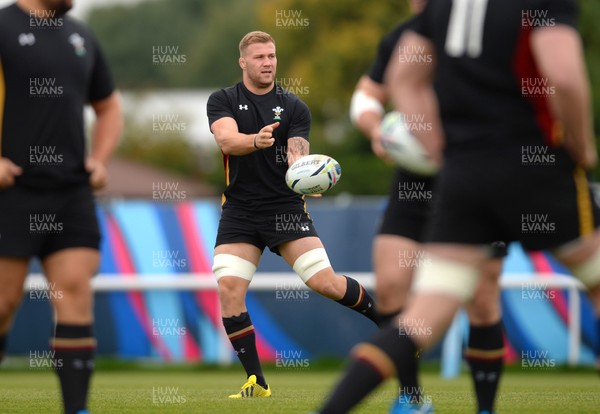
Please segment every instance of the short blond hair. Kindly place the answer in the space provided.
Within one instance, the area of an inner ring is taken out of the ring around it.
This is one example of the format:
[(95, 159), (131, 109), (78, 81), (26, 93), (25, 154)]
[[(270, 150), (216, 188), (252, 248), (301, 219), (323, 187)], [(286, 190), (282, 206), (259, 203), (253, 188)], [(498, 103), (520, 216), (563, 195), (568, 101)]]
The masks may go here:
[(271, 42), (271, 43), (275, 44), (273, 37), (269, 34), (265, 32), (261, 31), (253, 31), (246, 34), (240, 41), (239, 46), (240, 56), (242, 56), (247, 47), (252, 44), (257, 43), (267, 43)]

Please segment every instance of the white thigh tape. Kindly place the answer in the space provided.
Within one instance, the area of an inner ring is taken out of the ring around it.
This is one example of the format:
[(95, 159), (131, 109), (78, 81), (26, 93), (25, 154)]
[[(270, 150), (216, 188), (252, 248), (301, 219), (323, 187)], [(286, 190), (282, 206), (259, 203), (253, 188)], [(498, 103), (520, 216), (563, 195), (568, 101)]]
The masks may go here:
[(257, 267), (249, 261), (234, 255), (228, 254), (215, 254), (212, 270), (216, 277), (217, 281), (222, 277), (227, 276), (233, 276), (242, 278), (251, 281)]
[(300, 277), (303, 281), (305, 283), (318, 272), (326, 268), (331, 266), (326, 252), (324, 248), (316, 248), (303, 254), (294, 262), (293, 269)]
[(420, 292), (437, 293), (446, 294), (454, 297), (465, 303), (472, 299), (476, 288), (479, 276), (478, 269), (474, 266), (458, 262), (437, 257), (430, 257), (430, 262), (418, 268), (414, 285), (414, 290)]

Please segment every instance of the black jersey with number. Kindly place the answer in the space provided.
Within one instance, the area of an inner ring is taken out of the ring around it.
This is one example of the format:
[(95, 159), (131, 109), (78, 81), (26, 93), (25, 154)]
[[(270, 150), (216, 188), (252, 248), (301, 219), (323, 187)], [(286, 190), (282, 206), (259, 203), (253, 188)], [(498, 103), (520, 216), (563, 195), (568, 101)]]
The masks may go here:
[(379, 84), (383, 84), (386, 70), (389, 63), (392, 58), (394, 50), (400, 38), (405, 31), (412, 28), (416, 21), (416, 16), (397, 26), (380, 41), (377, 55), (369, 71), (368, 76), (375, 82)]
[(532, 31), (539, 27), (563, 24), (575, 27), (577, 18), (577, 8), (574, 0), (430, 0), (418, 20), (415, 30), (432, 41), (435, 45), (437, 61), (436, 74), (436, 90), (449, 151), (454, 145), (465, 144), (473, 148), (479, 144), (502, 143), (512, 140), (527, 141), (537, 144), (545, 142), (550, 145), (560, 142), (559, 129), (551, 113), (547, 98), (555, 92), (546, 79), (540, 75), (531, 51), (530, 38)]
[(84, 171), (85, 143), (83, 109), (86, 103), (106, 98), (113, 92), (114, 86), (109, 70), (94, 36), (84, 25), (64, 15), (56, 15), (49, 11), (26, 11), (14, 4), (0, 10), (0, 156), (7, 158), (24, 169), (23, 175), (17, 178), (17, 183), (34, 187), (58, 187), (87, 181), (89, 175)]
[(289, 189), (285, 181), (285, 175), (288, 168), (287, 155), (287, 138), (299, 137), (309, 140), (311, 117), (308, 106), (295, 95), (277, 85), (269, 92), (263, 95), (257, 95), (251, 92), (241, 82), (233, 86), (214, 92), (209, 98), (207, 105), (207, 113), (210, 125), (220, 118), (231, 117), (236, 121), (240, 133), (255, 134), (266, 125), (281, 122), (273, 134), (275, 141), (271, 147), (242, 156), (223, 155), (227, 187), (223, 195), (223, 208), (234, 208), (254, 214), (268, 215), (277, 213), (286, 208), (304, 208), (303, 197)]

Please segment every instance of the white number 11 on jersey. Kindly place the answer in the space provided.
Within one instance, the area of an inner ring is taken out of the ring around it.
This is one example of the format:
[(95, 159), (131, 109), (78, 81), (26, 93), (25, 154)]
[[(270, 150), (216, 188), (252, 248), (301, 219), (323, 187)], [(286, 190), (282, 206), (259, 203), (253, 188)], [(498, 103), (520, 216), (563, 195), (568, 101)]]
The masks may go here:
[(488, 0), (453, 0), (445, 47), (447, 54), (452, 57), (460, 57), (464, 55), (474, 58), (479, 57), (482, 51), (482, 47), (484, 28), (484, 24), (488, 2)]

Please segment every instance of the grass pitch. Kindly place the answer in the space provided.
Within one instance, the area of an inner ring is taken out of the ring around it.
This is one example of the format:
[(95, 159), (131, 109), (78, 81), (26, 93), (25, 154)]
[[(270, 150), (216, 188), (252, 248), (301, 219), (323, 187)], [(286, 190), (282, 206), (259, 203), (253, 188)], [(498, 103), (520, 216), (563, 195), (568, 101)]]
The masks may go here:
[[(340, 376), (341, 371), (306, 369), (297, 371), (276, 369), (265, 372), (273, 391), (273, 398), (266, 399), (228, 400), (226, 395), (236, 392), (244, 381), (242, 367), (226, 370), (98, 370), (93, 379), (90, 408), (93, 413), (151, 413), (268, 414), (307, 413), (317, 408)], [(497, 408), (499, 413), (537, 414), (600, 413), (600, 379), (592, 372), (549, 372), (508, 372), (503, 376)], [(0, 414), (49, 414), (61, 412), (57, 379), (51, 371), (0, 370)], [(436, 371), (421, 374), (423, 388), (431, 397), (437, 413), (459, 414), (475, 412), (469, 377), (465, 374), (454, 380), (443, 380)], [(386, 413), (397, 391), (395, 381), (388, 381), (357, 408), (354, 413)]]

